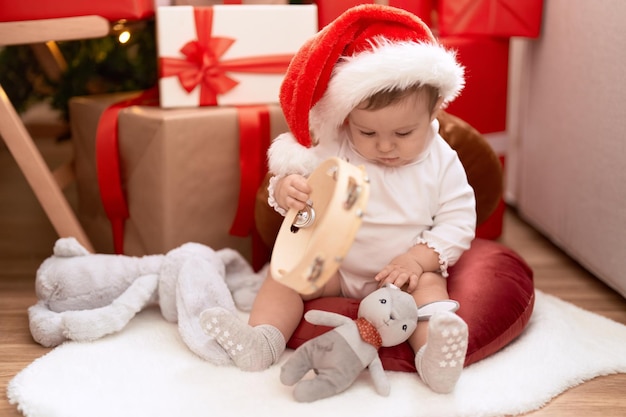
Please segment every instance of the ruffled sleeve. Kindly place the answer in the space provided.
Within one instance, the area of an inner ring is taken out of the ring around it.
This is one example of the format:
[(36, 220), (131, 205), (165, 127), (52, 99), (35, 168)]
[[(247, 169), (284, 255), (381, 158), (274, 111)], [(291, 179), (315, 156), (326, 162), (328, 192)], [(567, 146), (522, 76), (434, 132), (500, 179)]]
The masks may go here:
[(476, 218), (476, 205), (474, 192), (467, 180), (465, 171), (456, 154), (446, 162), (441, 173), (441, 183), (439, 191), (439, 201), (438, 208), (433, 219), (433, 226), (422, 233), (415, 240), (414, 244), (425, 244), (439, 254), (440, 271), (444, 277), (448, 277), (447, 268), (455, 264), (465, 250), (469, 249), (471, 243), (475, 236)]

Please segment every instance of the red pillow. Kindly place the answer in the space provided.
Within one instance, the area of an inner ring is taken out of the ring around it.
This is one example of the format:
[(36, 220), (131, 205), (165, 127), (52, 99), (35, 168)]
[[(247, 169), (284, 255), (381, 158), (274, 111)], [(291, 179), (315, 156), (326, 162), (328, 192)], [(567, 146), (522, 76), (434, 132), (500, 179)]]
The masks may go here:
[[(475, 239), (471, 247), (449, 271), (448, 286), (450, 297), (461, 304), (457, 314), (465, 320), (469, 328), (469, 339), (465, 367), (498, 351), (517, 337), (523, 331), (529, 320), (534, 306), (534, 290), (532, 270), (518, 254), (506, 247), (491, 240)], [(384, 368), (393, 371), (415, 372), (414, 353), (407, 342), (397, 346), (380, 348), (379, 354)], [(337, 297), (312, 300), (305, 303), (305, 311), (313, 309), (335, 312), (356, 319), (359, 304), (359, 300)], [(303, 319), (287, 344), (290, 348), (295, 349), (308, 340), (330, 330), (329, 327), (312, 325)]]

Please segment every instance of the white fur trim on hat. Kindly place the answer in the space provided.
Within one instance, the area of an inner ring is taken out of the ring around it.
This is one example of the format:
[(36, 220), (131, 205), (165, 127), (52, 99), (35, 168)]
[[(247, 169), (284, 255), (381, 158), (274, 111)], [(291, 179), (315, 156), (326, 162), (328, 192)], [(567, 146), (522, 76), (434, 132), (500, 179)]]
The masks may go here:
[(308, 176), (322, 161), (314, 148), (308, 148), (300, 144), (291, 133), (283, 133), (276, 138), (272, 143), (268, 151), (268, 166), (269, 170), (272, 174), (282, 176), (292, 174), (298, 174)]
[(454, 52), (447, 50), (441, 45), (424, 42), (406, 41), (394, 42), (381, 38), (372, 43), (372, 49), (347, 57), (342, 57), (335, 67), (327, 88), (321, 99), (310, 111), (310, 126), (314, 136), (320, 140), (337, 137), (337, 130), (351, 111), (364, 100), (378, 92), (395, 88), (406, 88), (416, 84), (429, 85), (438, 88), (445, 104), (454, 100), (464, 86), (464, 67), (458, 63)]

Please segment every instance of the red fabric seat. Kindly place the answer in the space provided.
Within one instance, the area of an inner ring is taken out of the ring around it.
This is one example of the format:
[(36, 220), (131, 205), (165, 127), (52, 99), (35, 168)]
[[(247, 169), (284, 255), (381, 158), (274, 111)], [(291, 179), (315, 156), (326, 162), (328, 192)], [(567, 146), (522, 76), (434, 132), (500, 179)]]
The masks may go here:
[[(491, 240), (476, 239), (469, 250), (465, 252), (456, 265), (449, 269), (450, 275), (448, 279), (450, 297), (460, 303), (460, 308), (457, 313), (465, 320), (469, 328), (468, 350), (466, 355), (465, 366), (472, 364), (498, 351), (512, 341), (522, 332), (529, 320), (534, 306), (534, 289), (532, 271), (521, 257), (503, 245)], [(415, 372), (414, 354), (408, 342), (397, 346), (381, 348), (379, 353), (385, 370)], [(353, 318), (357, 315), (359, 300), (336, 297), (312, 300), (305, 303), (305, 310), (317, 309), (334, 312)], [(289, 342), (288, 347), (295, 349), (306, 341), (329, 330), (329, 327), (313, 325), (302, 320)]]
[[(448, 290), (450, 297), (461, 304), (458, 313), (469, 325), (469, 338), (465, 366), (474, 363), (498, 351), (519, 336), (528, 323), (534, 307), (534, 288), (532, 271), (523, 259), (514, 251), (495, 241), (475, 238), (470, 249), (466, 251), (455, 265), (449, 269)], [(482, 225), (497, 208), (502, 196), (502, 170), (499, 160), (485, 139), (471, 125), (456, 117), (442, 111), (438, 117), (440, 124), (440, 134), (458, 154), (476, 195), (477, 226)], [(268, 256), (283, 218), (267, 205), (267, 177), (266, 183), (259, 189), (255, 211), (256, 231), (256, 249), (261, 252), (265, 246)], [(380, 355), (384, 368), (390, 370), (415, 372), (414, 354), (407, 342), (395, 347), (381, 348)], [(305, 302), (305, 310), (318, 309), (337, 313), (356, 318), (359, 300), (343, 298), (326, 298)], [(309, 339), (327, 331), (328, 327), (311, 325), (303, 319), (288, 343), (289, 348), (296, 348)], [(268, 259), (257, 260), (261, 265)]]

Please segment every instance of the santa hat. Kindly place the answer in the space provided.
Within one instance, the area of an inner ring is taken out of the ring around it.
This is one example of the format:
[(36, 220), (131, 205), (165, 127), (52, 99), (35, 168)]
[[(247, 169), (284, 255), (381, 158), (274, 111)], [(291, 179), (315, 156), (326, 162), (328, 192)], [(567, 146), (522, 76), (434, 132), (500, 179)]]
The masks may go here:
[(376, 4), (365, 4), (349, 9), (306, 42), (295, 55), (285, 76), (280, 93), (280, 102), (289, 127), (297, 142), (306, 147), (312, 144), (311, 132), (315, 138), (336, 137), (337, 131), (351, 111), (365, 99), (380, 91), (398, 88), (404, 88), (417, 84), (436, 86), (446, 104), (454, 99), (464, 86), (464, 69), (456, 60), (455, 53), (444, 48), (437, 42), (429, 28), (416, 16), (404, 10)]

